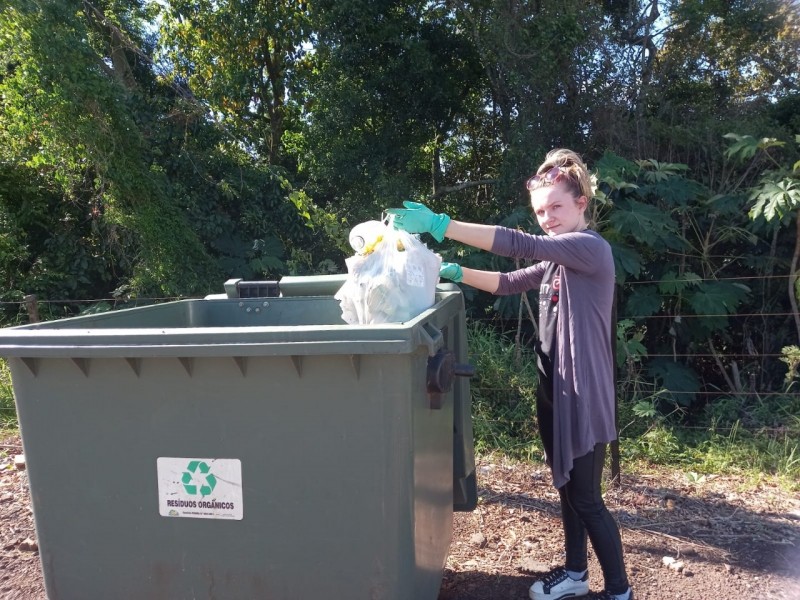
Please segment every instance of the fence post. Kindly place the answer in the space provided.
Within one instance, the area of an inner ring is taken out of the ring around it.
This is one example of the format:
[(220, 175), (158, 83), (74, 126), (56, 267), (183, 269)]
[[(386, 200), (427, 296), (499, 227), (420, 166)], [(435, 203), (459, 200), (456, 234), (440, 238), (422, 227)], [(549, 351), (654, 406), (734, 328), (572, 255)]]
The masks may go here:
[(34, 294), (30, 294), (23, 297), (26, 310), (28, 314), (28, 318), (30, 323), (35, 323), (40, 321), (38, 310), (37, 296)]
[(621, 471), (620, 460), (619, 437), (618, 410), (619, 400), (617, 392), (617, 353), (616, 349), (617, 321), (617, 311), (618, 289), (619, 286), (615, 284), (614, 289), (614, 295), (612, 304), (611, 327), (611, 343), (613, 367), (614, 395), (614, 411), (615, 429), (618, 437), (610, 444), (611, 458), (611, 485), (618, 487), (621, 485)]

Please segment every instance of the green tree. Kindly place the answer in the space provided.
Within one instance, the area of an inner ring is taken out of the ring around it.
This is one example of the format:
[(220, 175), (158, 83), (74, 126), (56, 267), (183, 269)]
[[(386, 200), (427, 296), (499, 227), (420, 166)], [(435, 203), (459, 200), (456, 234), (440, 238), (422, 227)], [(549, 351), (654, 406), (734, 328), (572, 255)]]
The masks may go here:
[[(608, 153), (597, 165), (600, 176), (602, 209), (598, 215), (598, 227), (614, 248), (618, 277), (622, 286), (620, 317), (629, 319), (647, 333), (642, 339), (650, 356), (642, 362), (649, 378), (670, 392), (669, 398), (677, 405), (688, 407), (697, 402), (696, 393), (710, 386), (738, 391), (742, 384), (731, 380), (726, 370), (714, 357), (719, 355), (718, 346), (741, 347), (741, 334), (736, 334), (730, 317), (748, 303), (751, 293), (749, 287), (730, 278), (746, 269), (740, 261), (722, 259), (724, 255), (739, 256), (752, 240), (744, 228), (747, 222), (742, 208), (746, 198), (719, 196), (688, 176), (686, 165), (646, 160), (631, 162)], [(705, 354), (712, 360), (687, 362), (686, 357), (700, 353)]]
[[(173, 78), (151, 59), (158, 43), (147, 24), (154, 18), (153, 3), (83, 2), (77, 10), (73, 3), (16, 0), (0, 11), (0, 60), (7, 68), (2, 80), (1, 158), (6, 173), (35, 172), (43, 187), (61, 196), (61, 203), (35, 205), (71, 215), (73, 207), (85, 207), (78, 218), (85, 231), (101, 236), (106, 272), (76, 279), (66, 268), (62, 275), (101, 296), (115, 289), (137, 294), (201, 294), (218, 288), (225, 277), (260, 277), (284, 273), (294, 249), (305, 249), (312, 235), (296, 195), (283, 171), (254, 156), (251, 149), (226, 126), (211, 119), (207, 102), (192, 93), (183, 79)], [(67, 262), (81, 244), (65, 243), (60, 250)], [(19, 218), (23, 211), (12, 207), (6, 214)], [(13, 189), (7, 188), (9, 206), (16, 201)], [(53, 252), (53, 244), (34, 246)], [(43, 279), (27, 287), (46, 287)]]
[[(132, 262), (132, 279), (138, 288), (168, 293), (203, 290), (214, 265), (165, 191), (166, 183), (153, 163), (143, 130), (134, 117), (141, 109), (136, 92), (134, 61), (111, 56), (126, 52), (114, 46), (112, 31), (122, 34), (97, 7), (85, 3), (77, 11), (73, 3), (16, 0), (0, 11), (0, 55), (8, 70), (2, 81), (3, 117), (0, 127), (4, 161), (31, 167), (57, 183), (65, 200), (78, 199), (92, 203), (112, 230), (136, 231), (138, 260)], [(124, 13), (135, 22), (137, 6)]]
[(479, 84), (479, 63), (469, 39), (463, 35), (447, 7), (436, 3), (350, 0), (325, 1), (314, 3), (314, 21), (319, 28), (314, 49), (315, 70), (308, 73), (307, 161), (305, 170), (312, 194), (327, 205), (338, 207), (351, 222), (379, 216), (382, 209), (409, 197), (432, 194), (451, 181), (447, 172), (450, 140), (456, 125), (468, 109), (475, 109), (475, 86)]
[(216, 1), (172, 0), (160, 4), (162, 54), (172, 67), (174, 76), (184, 81), (207, 102), (212, 115), (227, 128), (250, 152), (274, 165), (281, 164), (283, 156), (283, 138), (288, 128), (296, 127), (297, 107), (292, 108), (293, 97), (289, 94), (298, 64), (302, 64), (312, 34), (307, 2), (280, 1), (266, 2), (258, 0), (236, 1)]
[[(798, 297), (800, 297), (800, 161), (796, 162), (791, 170), (784, 168), (773, 159), (775, 169), (764, 172), (758, 186), (752, 190), (751, 199), (755, 201), (748, 216), (754, 220), (762, 218), (769, 223), (774, 223), (776, 235), (779, 227), (788, 225), (793, 218), (795, 226), (795, 241), (790, 263), (787, 289), (798, 340), (800, 343), (800, 313), (798, 309)], [(766, 139), (759, 142), (748, 136), (740, 139), (738, 144), (732, 147), (729, 152), (734, 153), (738, 148), (746, 157), (762, 153), (769, 156), (768, 149), (776, 143)], [(800, 144), (800, 134), (795, 139)]]
[(718, 139), (730, 131), (756, 131), (763, 136), (789, 140), (791, 132), (781, 128), (769, 117), (769, 106), (797, 96), (800, 91), (800, 4), (795, 0), (720, 1), (683, 0), (676, 2), (649, 4), (657, 10), (659, 20), (647, 29), (636, 27), (633, 42), (638, 34), (648, 49), (646, 62), (631, 60), (628, 67), (632, 74), (641, 73), (634, 106), (635, 126), (619, 137), (618, 151), (625, 155), (648, 156), (659, 160), (685, 163), (712, 188), (717, 189), (724, 185), (726, 160)]

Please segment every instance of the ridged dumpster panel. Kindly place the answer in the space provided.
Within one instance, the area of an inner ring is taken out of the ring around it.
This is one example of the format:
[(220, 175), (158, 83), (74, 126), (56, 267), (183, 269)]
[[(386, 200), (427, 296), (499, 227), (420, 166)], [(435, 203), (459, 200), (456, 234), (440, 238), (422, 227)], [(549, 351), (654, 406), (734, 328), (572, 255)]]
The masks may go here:
[(468, 381), (458, 378), (450, 391), (428, 393), (430, 357), (447, 347), (466, 363), (463, 299), (458, 291), (445, 288), (437, 294), (437, 305), (409, 323), (384, 326), (349, 326), (337, 322), (336, 302), (329, 297), (193, 300), (0, 330), (0, 354), (9, 358), (26, 458), (46, 589), (50, 599), (268, 598), (282, 600), (309, 598), (435, 600), (452, 534), (452, 509), (474, 504), (474, 466), (469, 411)]

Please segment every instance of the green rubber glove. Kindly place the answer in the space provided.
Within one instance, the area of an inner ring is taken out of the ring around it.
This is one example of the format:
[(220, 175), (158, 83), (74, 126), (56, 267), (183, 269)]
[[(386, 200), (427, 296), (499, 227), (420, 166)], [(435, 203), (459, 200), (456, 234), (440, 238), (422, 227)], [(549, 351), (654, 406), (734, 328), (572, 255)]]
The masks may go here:
[(410, 201), (404, 201), (404, 208), (392, 208), (385, 211), (389, 214), (394, 215), (393, 223), (395, 228), (414, 234), (419, 233), (430, 233), (439, 243), (443, 240), (448, 226), (450, 222), (450, 217), (443, 213), (435, 213), (422, 204)]
[(447, 279), (457, 283), (462, 282), (463, 278), (463, 274), (462, 267), (458, 264), (446, 262), (442, 262), (441, 265), (439, 274), (441, 278)]

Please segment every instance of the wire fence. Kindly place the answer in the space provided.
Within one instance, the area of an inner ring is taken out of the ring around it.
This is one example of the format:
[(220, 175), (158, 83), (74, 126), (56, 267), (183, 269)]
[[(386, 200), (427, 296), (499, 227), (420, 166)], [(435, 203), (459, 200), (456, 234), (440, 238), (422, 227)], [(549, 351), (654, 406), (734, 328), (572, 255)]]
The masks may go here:
[[(95, 307), (105, 304), (112, 308), (128, 308), (159, 303), (203, 298), (198, 296), (120, 297), (116, 296), (91, 299), (41, 299), (31, 294), (20, 300), (0, 300), (0, 307), (9, 310), (16, 308), (19, 315), (26, 316), (31, 323), (39, 320), (39, 308), (44, 306), (48, 314), (52, 307), (63, 306), (83, 307), (78, 313), (91, 311)], [(776, 352), (758, 352), (751, 348), (746, 352), (734, 350), (717, 352), (713, 347), (711, 352), (648, 352), (643, 358), (661, 358), (686, 361), (703, 360), (753, 362), (784, 359), (784, 354)], [(652, 397), (660, 393), (668, 394), (674, 398), (750, 398), (760, 400), (783, 398), (792, 400), (800, 397), (800, 391), (775, 391), (750, 389), (730, 390), (717, 389), (685, 390), (657, 390), (654, 386), (648, 395)], [(678, 314), (620, 315), (617, 320), (627, 319), (635, 321), (668, 319), (673, 320), (715, 318), (737, 319), (762, 318), (794, 318), (796, 313), (785, 311), (755, 312), (754, 311), (698, 314), (682, 312)], [(624, 286), (679, 284), (689, 287), (704, 282), (740, 282), (778, 280), (788, 281), (793, 275), (771, 275), (688, 279), (668, 279), (645, 281), (626, 281)], [(521, 320), (531, 320), (536, 316), (529, 312), (526, 319), (518, 318), (499, 319), (495, 316), (469, 316), (469, 320), (496, 323), (500, 320), (506, 323)], [(783, 427), (753, 427), (752, 431), (768, 432), (782, 432)], [(748, 427), (739, 424), (714, 428), (718, 431), (730, 431)], [(501, 394), (508, 390), (482, 386), (482, 392)], [(14, 407), (0, 407), (0, 413), (13, 411)], [(681, 425), (689, 430), (695, 426)], [(707, 425), (696, 429), (708, 429)]]
[[(186, 296), (176, 296), (174, 297), (159, 297), (123, 300), (119, 298), (84, 299), (85, 300), (63, 299), (52, 299), (50, 300), (36, 299), (37, 304), (68, 305), (103, 304), (101, 303), (120, 304), (124, 304), (140, 302), (143, 303), (152, 303), (190, 299), (197, 299), (196, 297)], [(21, 301), (0, 301), (0, 306), (24, 306), (28, 303), (23, 300)]]

